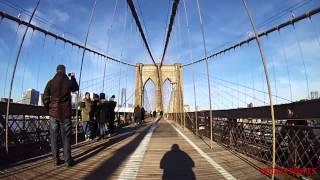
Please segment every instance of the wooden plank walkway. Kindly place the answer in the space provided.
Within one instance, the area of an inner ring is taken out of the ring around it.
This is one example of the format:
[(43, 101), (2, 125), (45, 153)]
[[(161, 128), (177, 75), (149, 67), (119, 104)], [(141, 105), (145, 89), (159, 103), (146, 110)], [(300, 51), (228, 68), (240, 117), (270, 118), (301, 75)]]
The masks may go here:
[[(130, 173), (135, 175), (136, 179), (230, 179), (269, 179), (265, 176), (261, 175), (257, 165), (262, 166), (259, 163), (246, 157), (250, 162), (245, 161), (237, 155), (227, 150), (215, 143), (212, 151), (204, 141), (195, 136), (187, 130), (183, 130), (174, 123), (162, 119), (155, 126), (148, 122), (145, 126), (138, 129), (131, 129), (107, 140), (103, 140), (96, 142), (85, 143), (73, 148), (72, 153), (77, 163), (74, 167), (69, 168), (64, 165), (58, 166), (53, 165), (51, 157), (38, 158), (34, 161), (30, 160), (25, 163), (21, 163), (0, 172), (0, 178), (9, 179), (112, 179), (117, 179), (121, 176), (121, 179), (126, 179), (125, 175)], [(124, 171), (133, 171), (128, 173)], [(149, 136), (150, 140), (146, 140)], [(191, 143), (186, 140), (187, 138)]]
[(225, 177), (213, 166), (189, 143), (172, 127), (173, 125), (198, 147), (221, 166), (226, 171), (236, 179), (268, 179), (266, 176), (260, 175), (260, 171), (251, 166), (228, 151), (215, 143), (212, 151), (201, 139), (200, 139), (192, 134), (187, 130), (183, 130), (179, 128), (173, 123), (170, 125), (166, 120), (162, 120), (155, 131), (149, 145), (148, 150), (145, 155), (144, 162), (139, 171), (138, 178), (136, 179), (162, 179), (160, 178), (169, 179), (224, 179)]

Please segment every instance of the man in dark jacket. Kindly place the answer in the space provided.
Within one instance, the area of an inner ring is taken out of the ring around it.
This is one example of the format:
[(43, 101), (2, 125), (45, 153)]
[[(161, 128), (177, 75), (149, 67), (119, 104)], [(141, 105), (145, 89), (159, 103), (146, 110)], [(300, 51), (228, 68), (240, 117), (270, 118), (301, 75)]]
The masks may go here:
[[(115, 95), (112, 95), (110, 99), (109, 98), (108, 109), (108, 122), (109, 136), (113, 136), (111, 135), (114, 133), (114, 129), (115, 113), (115, 108), (117, 104), (114, 99), (115, 99)], [(120, 120), (117, 122), (120, 123)]]
[(141, 110), (139, 105), (137, 105), (134, 109), (134, 120), (136, 124), (137, 125), (138, 125), (141, 119)]
[(71, 143), (72, 127), (71, 118), (72, 114), (71, 97), (71, 92), (75, 92), (79, 90), (79, 87), (74, 76), (74, 73), (69, 74), (69, 78), (66, 74), (65, 65), (58, 65), (57, 67), (55, 76), (48, 82), (44, 91), (43, 100), (44, 105), (48, 111), (50, 118), (50, 133), (51, 147), (53, 158), (57, 166), (61, 163), (59, 156), (58, 140), (59, 132), (59, 127), (61, 135), (64, 153), (64, 159), (68, 166), (73, 166), (74, 162), (71, 156)]
[(100, 99), (99, 95), (94, 93), (93, 96), (93, 100), (91, 114), (90, 114), (92, 117), (90, 124), (90, 130), (91, 128), (90, 132), (91, 131), (90, 137), (91, 141), (93, 139), (97, 136), (98, 128), (98, 123), (100, 120), (100, 109), (99, 105)]
[(104, 93), (100, 93), (100, 100), (98, 104), (99, 112), (99, 117), (98, 126), (100, 131), (99, 135), (99, 139), (97, 140), (99, 140), (105, 137), (106, 129), (107, 116), (108, 110), (108, 102), (105, 98), (105, 94)]
[(153, 111), (153, 116), (155, 119), (156, 115), (156, 111)]
[(145, 119), (145, 111), (144, 107), (141, 107), (141, 123), (144, 123)]

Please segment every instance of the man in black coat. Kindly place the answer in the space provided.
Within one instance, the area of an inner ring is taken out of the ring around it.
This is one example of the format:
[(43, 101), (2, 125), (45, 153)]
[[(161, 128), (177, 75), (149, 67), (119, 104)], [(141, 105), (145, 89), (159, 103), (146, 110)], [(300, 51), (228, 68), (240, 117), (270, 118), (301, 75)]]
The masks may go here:
[(141, 109), (139, 105), (137, 105), (134, 109), (134, 120), (137, 126), (139, 124), (142, 117), (141, 116)]
[(93, 94), (93, 101), (91, 109), (92, 109), (90, 115), (92, 117), (91, 119), (90, 126), (90, 130), (91, 134), (90, 135), (90, 139), (92, 140), (97, 136), (98, 128), (98, 123), (100, 120), (100, 113), (99, 100), (100, 102), (99, 95), (97, 94)]
[(155, 119), (156, 115), (156, 111), (153, 111), (153, 116)]
[(66, 70), (64, 65), (58, 65), (57, 67), (55, 76), (48, 82), (44, 91), (43, 100), (44, 105), (48, 111), (50, 118), (50, 131), (51, 149), (54, 161), (58, 166), (61, 162), (59, 155), (58, 143), (59, 129), (61, 134), (64, 154), (64, 159), (68, 166), (73, 166), (74, 162), (71, 156), (71, 143), (72, 127), (71, 118), (72, 114), (71, 97), (71, 92), (75, 92), (79, 90), (79, 87), (76, 81), (74, 73), (70, 73), (68, 78), (66, 74)]
[(99, 110), (99, 119), (98, 124), (100, 132), (99, 135), (99, 139), (104, 138), (105, 136), (106, 131), (106, 127), (105, 127), (108, 117), (108, 106), (109, 102), (105, 99), (105, 95), (104, 93), (100, 93), (100, 100), (98, 104)]
[(141, 107), (141, 123), (143, 123), (145, 119), (145, 111), (144, 107)]
[[(109, 116), (108, 121), (108, 122), (109, 128), (108, 126), (109, 132), (109, 136), (110, 136), (114, 133), (114, 129), (115, 113), (115, 108), (117, 103), (116, 103), (114, 99), (115, 99), (115, 95), (112, 95), (110, 99), (109, 100), (108, 107), (109, 111), (108, 111), (109, 113), (108, 118)], [(120, 121), (119, 119), (119, 121), (118, 124)]]

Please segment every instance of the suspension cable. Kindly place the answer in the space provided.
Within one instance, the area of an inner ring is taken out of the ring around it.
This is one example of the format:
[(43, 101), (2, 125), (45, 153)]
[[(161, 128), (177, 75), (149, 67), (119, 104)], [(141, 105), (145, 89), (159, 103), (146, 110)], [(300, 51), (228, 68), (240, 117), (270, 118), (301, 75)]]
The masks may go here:
[[(211, 76), (211, 78), (214, 80), (215, 79), (229, 84), (242, 87), (248, 90), (253, 90), (260, 93), (264, 94), (268, 94), (268, 92), (262, 91), (263, 90), (253, 89), (253, 88), (246, 85), (234, 82), (227, 80), (221, 78), (216, 76), (214, 77)], [(287, 101), (291, 103), (293, 102), (293, 101), (280, 96), (272, 95), (274, 97)], [(199, 73), (198, 71), (198, 74), (203, 76), (206, 77), (206, 74), (204, 73)]]
[[(106, 53), (108, 54), (110, 42), (110, 32), (113, 26), (115, 14), (116, 12), (118, 1), (119, 0), (116, 0), (115, 5), (113, 11), (111, 22), (111, 23), (108, 29), (107, 30), (107, 38), (108, 38), (107, 42)], [(103, 75), (103, 79), (105, 79), (105, 75), (106, 71), (107, 60), (106, 59), (104, 66)], [(102, 88), (102, 92), (104, 92), (104, 87), (105, 85), (103, 80), (102, 84), (103, 82)]]
[[(12, 93), (13, 84), (16, 71), (17, 66), (19, 61), (22, 48), (22, 47), (24, 43), (27, 32), (29, 28), (28, 26), (27, 26), (24, 31), (22, 39), (19, 46), (18, 52), (16, 57), (15, 62), (13, 69), (12, 75), (10, 83), (9, 92), (7, 103), (6, 116), (6, 140), (5, 138), (6, 144), (6, 153), (9, 153), (8, 148), (8, 123), (9, 117), (10, 105), (10, 101)], [(38, 0), (36, 5), (28, 22), (28, 24), (30, 24), (39, 6), (41, 0)]]
[(212, 124), (213, 126), (212, 117), (212, 111), (211, 94), (210, 77), (209, 72), (207, 50), (205, 37), (203, 21), (202, 20), (201, 10), (200, 7), (199, 0), (197, 0), (198, 13), (200, 22), (201, 29), (202, 35), (203, 45), (205, 57), (206, 66), (207, 80), (208, 88), (209, 98), (209, 102), (210, 114), (209, 112), (210, 120), (210, 146), (211, 150), (213, 146), (212, 142), (213, 140)]
[(169, 43), (170, 38), (172, 29), (174, 22), (177, 11), (177, 10), (180, 0), (174, 0), (171, 13), (168, 29), (166, 37), (166, 39), (163, 52), (162, 55), (160, 63), (160, 68), (162, 67), (164, 58), (166, 53), (167, 48)]
[(83, 65), (85, 52), (86, 52), (86, 49), (88, 38), (90, 31), (93, 18), (96, 5), (97, 0), (95, 0), (92, 8), (89, 20), (89, 22), (86, 34), (84, 47), (85, 47), (82, 52), (81, 62), (79, 76), (79, 81), (78, 86), (79, 84), (79, 91), (77, 92), (76, 101), (76, 108), (77, 106), (76, 115), (76, 133), (75, 137), (76, 141), (76, 145), (78, 142), (78, 134), (77, 136), (78, 130), (78, 102), (80, 93), (81, 81)]
[[(23, 94), (25, 84), (24, 84), (26, 69), (27, 69), (26, 66), (23, 66), (23, 73), (21, 87), (21, 91)], [(27, 42), (31, 42), (31, 39), (32, 41), (34, 31), (32, 31), (30, 37), (27, 41)], [(30, 51), (27, 51), (26, 53), (27, 59), (30, 59)], [(28, 32), (27, 33), (28, 35)]]
[(86, 51), (94, 53), (100, 55), (109, 59), (110, 60), (123, 64), (134, 67), (136, 66), (125, 61), (108, 56), (108, 55), (103, 53), (103, 52), (90, 48), (71, 40), (66, 38), (62, 35), (61, 36), (49, 31), (23, 20), (16, 17), (8, 14), (2, 11), (0, 11), (0, 14), (1, 18), (6, 18), (13, 21), (17, 22), (18, 24), (22, 24), (28, 27), (43, 33), (52, 37), (60, 40), (70, 44), (86, 50)]
[[(313, 16), (319, 13), (320, 13), (320, 8), (316, 8), (303, 14), (303, 15), (298, 16), (288, 21), (273, 27), (265, 31), (258, 34), (258, 37), (266, 36), (271, 33), (275, 31), (279, 31), (281, 29), (293, 24), (302, 20)], [(240, 47), (244, 44), (246, 44), (256, 39), (254, 38), (256, 37), (250, 37), (242, 41), (224, 49), (219, 51), (212, 54), (207, 57), (209, 59), (219, 55), (227, 52), (238, 47)], [(200, 59), (195, 61), (191, 63), (184, 64), (183, 66), (187, 66), (201, 62), (206, 60), (206, 58), (202, 58)]]
[(151, 50), (148, 43), (145, 35), (143, 30), (138, 16), (132, 0), (127, 0), (128, 5), (130, 8), (132, 15), (135, 20), (135, 22), (137, 26), (143, 41), (146, 48), (150, 57), (156, 67), (156, 63), (154, 58), (151, 52)]
[[(9, 68), (10, 62), (10, 60), (13, 56), (14, 52), (13, 50), (11, 54), (10, 52), (10, 58), (9, 56), (7, 65), (6, 69), (5, 80), (4, 93), (3, 95), (5, 98), (6, 94), (7, 81)], [(15, 33), (15, 37), (13, 43), (14, 41), (13, 45), (15, 45), (16, 42), (18, 37), (18, 33), (20, 25), (21, 24), (19, 24), (16, 29)]]
[[(189, 20), (187, 10), (186, 4), (185, 0), (181, 0), (183, 1), (185, 17), (186, 25), (187, 26), (188, 40), (189, 50), (190, 58), (192, 61), (193, 63), (193, 50), (191, 40), (191, 34), (189, 24)], [(197, 109), (197, 100), (195, 84), (195, 69), (193, 66), (192, 71), (192, 77), (193, 87), (194, 101), (195, 117), (196, 131), (196, 135), (198, 135), (198, 126)]]
[(275, 168), (275, 164), (276, 164), (275, 160), (276, 156), (275, 155), (276, 148), (275, 127), (275, 117), (273, 104), (272, 99), (272, 95), (271, 84), (269, 78), (269, 74), (266, 59), (264, 55), (264, 54), (261, 42), (260, 41), (258, 32), (257, 32), (255, 24), (252, 16), (248, 6), (246, 0), (242, 0), (244, 6), (249, 19), (253, 30), (255, 34), (255, 39), (257, 43), (259, 50), (263, 66), (265, 74), (268, 90), (269, 96), (269, 100), (271, 113), (272, 123), (272, 180), (274, 180)]
[[(319, 34), (317, 28), (312, 28), (316, 37), (316, 40), (320, 48), (320, 43)], [(314, 26), (313, 22), (311, 17), (309, 17), (309, 20), (312, 26)]]
[(309, 95), (310, 91), (309, 86), (308, 74), (306, 65), (304, 55), (303, 53), (301, 44), (299, 38), (297, 34), (296, 28), (295, 27), (293, 23), (293, 27), (295, 36), (297, 43), (300, 56), (303, 66), (306, 83), (307, 93), (307, 97), (309, 100)]

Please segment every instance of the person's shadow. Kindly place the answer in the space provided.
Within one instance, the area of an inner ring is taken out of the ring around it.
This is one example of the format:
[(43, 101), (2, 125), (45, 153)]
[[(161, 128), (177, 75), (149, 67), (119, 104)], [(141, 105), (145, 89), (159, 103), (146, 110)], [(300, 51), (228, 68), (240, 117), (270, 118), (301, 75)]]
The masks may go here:
[(195, 167), (194, 161), (191, 158), (187, 153), (181, 150), (177, 144), (173, 144), (170, 151), (166, 152), (162, 158), (160, 164), (160, 168), (163, 169), (163, 174), (162, 179), (168, 180), (172, 179), (177, 180), (175, 179), (191, 180), (195, 180), (196, 178), (192, 168)]

